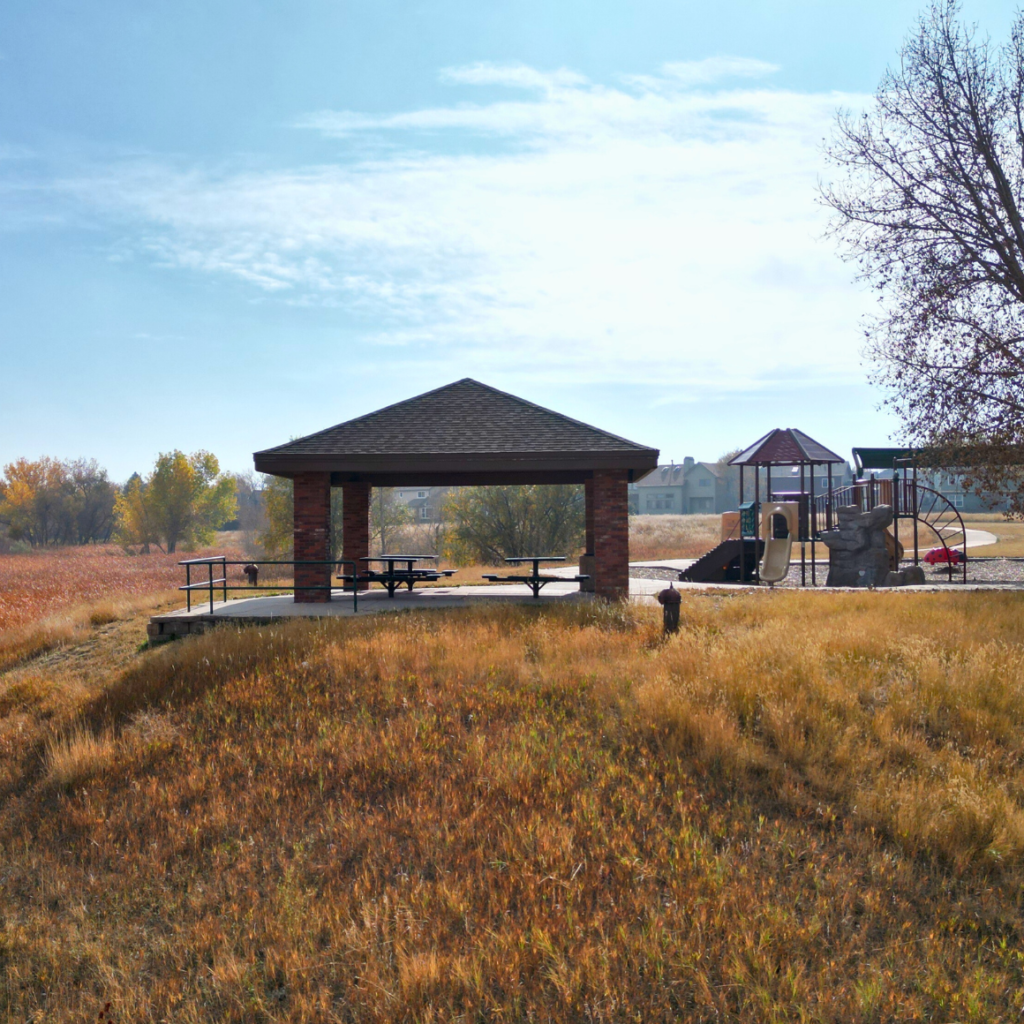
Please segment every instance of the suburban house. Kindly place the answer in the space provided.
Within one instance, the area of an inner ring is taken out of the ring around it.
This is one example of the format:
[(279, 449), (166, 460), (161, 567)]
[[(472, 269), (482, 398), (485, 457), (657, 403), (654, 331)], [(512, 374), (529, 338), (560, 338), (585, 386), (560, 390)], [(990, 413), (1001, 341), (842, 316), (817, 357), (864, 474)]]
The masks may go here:
[(440, 521), (443, 502), (450, 489), (450, 487), (400, 487), (394, 489), (395, 498), (409, 509), (415, 522), (435, 523)]
[[(629, 486), (630, 514), (680, 514), (719, 513), (736, 509), (739, 501), (739, 470), (720, 462), (699, 462), (687, 456), (681, 464), (662, 465), (641, 480)], [(773, 472), (771, 482), (773, 493), (800, 490), (799, 467), (784, 467)], [(853, 482), (853, 471), (848, 464), (833, 466), (832, 485), (836, 490)], [(828, 493), (828, 475), (819, 474), (812, 479), (805, 478), (803, 487), (817, 495)], [(753, 498), (753, 483), (752, 470), (747, 470), (747, 498)], [(763, 469), (760, 473), (760, 494), (765, 496), (768, 476)]]
[[(938, 471), (921, 469), (918, 473), (919, 486), (929, 488), (941, 494), (960, 512), (975, 513), (983, 513), (1006, 510), (1011, 500), (1004, 495), (986, 492), (978, 493), (966, 489), (964, 485), (964, 475), (956, 470), (944, 470)], [(893, 470), (876, 470), (864, 474), (882, 480), (893, 479)]]
[(735, 485), (730, 488), (730, 478), (737, 475), (718, 463), (698, 462), (687, 456), (682, 464), (661, 465), (641, 480), (629, 485), (630, 512), (634, 514), (682, 514), (715, 513), (729, 510), (739, 498)]

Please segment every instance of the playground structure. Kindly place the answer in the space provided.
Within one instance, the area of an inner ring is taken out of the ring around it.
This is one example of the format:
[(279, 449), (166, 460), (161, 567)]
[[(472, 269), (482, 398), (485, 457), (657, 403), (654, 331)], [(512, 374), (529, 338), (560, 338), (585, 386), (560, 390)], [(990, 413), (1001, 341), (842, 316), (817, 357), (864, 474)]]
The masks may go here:
[[(909, 528), (913, 551), (913, 565), (919, 565), (922, 559), (921, 551), (922, 529), (928, 550), (934, 546), (927, 536), (932, 533), (950, 570), (959, 569), (963, 583), (967, 580), (966, 530), (961, 514), (949, 499), (939, 491), (921, 484), (918, 478), (918, 455), (913, 450), (889, 448), (853, 448), (854, 464), (857, 479), (854, 484), (838, 489), (833, 497), (833, 505), (857, 505), (865, 512), (883, 503), (893, 507), (893, 537), (901, 554), (909, 545), (900, 537), (900, 523), (904, 522)], [(874, 472), (867, 475), (867, 471), (893, 471), (890, 479), (878, 479)]]
[[(921, 540), (931, 534), (937, 539), (951, 575), (957, 569), (966, 583), (966, 530), (959, 511), (942, 493), (919, 483), (916, 452), (907, 449), (853, 448), (856, 482), (835, 488), (832, 467), (847, 461), (799, 430), (775, 428), (729, 462), (739, 468), (739, 510), (723, 515), (722, 542), (679, 575), (681, 580), (696, 582), (779, 582), (787, 577), (799, 544), (800, 584), (806, 587), (809, 567), (811, 586), (817, 585), (817, 548), (823, 533), (838, 528), (836, 509), (851, 506), (866, 513), (883, 504), (893, 507), (892, 532), (885, 538), (894, 571), (903, 561), (921, 562)], [(753, 472), (753, 500), (746, 501), (748, 466)], [(823, 487), (815, 488), (815, 474), (823, 472)], [(891, 477), (878, 478), (878, 472), (891, 473)], [(912, 558), (903, 558), (912, 549)]]

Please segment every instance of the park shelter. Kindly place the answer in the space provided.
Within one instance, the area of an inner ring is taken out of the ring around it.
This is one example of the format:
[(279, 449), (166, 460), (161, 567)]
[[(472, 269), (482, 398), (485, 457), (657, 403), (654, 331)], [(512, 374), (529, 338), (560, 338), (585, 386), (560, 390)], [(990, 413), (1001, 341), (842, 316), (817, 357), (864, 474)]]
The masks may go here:
[[(357, 560), (370, 555), (370, 493), (372, 487), (537, 484), (584, 484), (586, 500), (586, 560), (580, 568), (591, 577), (596, 594), (614, 600), (628, 595), (628, 485), (656, 468), (659, 450), (640, 445), (468, 378), (253, 455), (256, 470), (294, 480), (294, 560), (324, 563), (331, 558), (330, 488), (343, 488), (343, 558)], [(296, 565), (296, 585), (317, 587), (329, 582), (328, 567)], [(329, 600), (329, 590), (296, 591), (296, 602)]]

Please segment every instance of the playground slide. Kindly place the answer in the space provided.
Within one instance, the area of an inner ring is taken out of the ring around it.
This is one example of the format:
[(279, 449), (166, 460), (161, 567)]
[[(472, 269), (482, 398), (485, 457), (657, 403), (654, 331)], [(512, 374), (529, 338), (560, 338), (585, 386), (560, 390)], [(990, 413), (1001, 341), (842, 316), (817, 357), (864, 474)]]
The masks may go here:
[(795, 503), (778, 503), (764, 509), (762, 516), (762, 533), (765, 543), (764, 551), (759, 571), (760, 580), (772, 584), (783, 580), (788, 573), (791, 557), (793, 536), (797, 525), (798, 508)]
[(760, 567), (760, 580), (770, 583), (778, 582), (785, 578), (790, 566), (792, 543), (792, 537), (788, 532), (784, 538), (776, 538), (770, 537), (765, 540), (764, 553)]

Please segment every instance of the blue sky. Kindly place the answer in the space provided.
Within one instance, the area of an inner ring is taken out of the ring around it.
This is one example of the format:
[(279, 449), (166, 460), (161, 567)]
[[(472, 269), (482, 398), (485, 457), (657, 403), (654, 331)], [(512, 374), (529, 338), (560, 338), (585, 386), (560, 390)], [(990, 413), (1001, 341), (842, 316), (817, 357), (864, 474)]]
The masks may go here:
[[(160, 450), (210, 448), (232, 471), (250, 468), (252, 452), (468, 375), (661, 449), (665, 459), (712, 458), (777, 426), (797, 426), (838, 450), (886, 441), (897, 425), (875, 409), (881, 396), (866, 383), (860, 320), (874, 303), (826, 239), (814, 184), (828, 173), (820, 149), (837, 107), (864, 105), (918, 15), (919, 4), (899, 2), (535, 2), (204, 2), (7, 0), (0, 13), (0, 465), (20, 455), (95, 456), (119, 479), (150, 466)], [(1008, 5), (977, 0), (964, 13), (1001, 39), (1012, 15)]]

